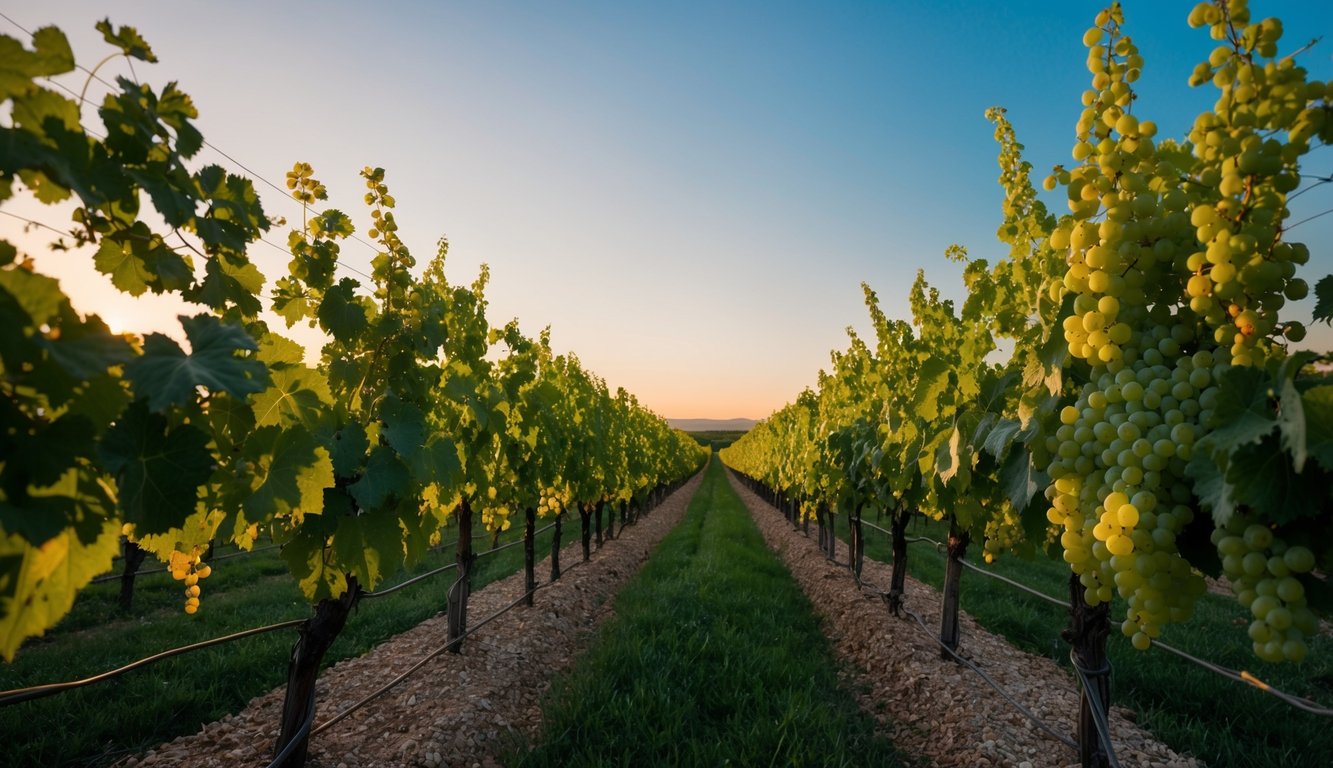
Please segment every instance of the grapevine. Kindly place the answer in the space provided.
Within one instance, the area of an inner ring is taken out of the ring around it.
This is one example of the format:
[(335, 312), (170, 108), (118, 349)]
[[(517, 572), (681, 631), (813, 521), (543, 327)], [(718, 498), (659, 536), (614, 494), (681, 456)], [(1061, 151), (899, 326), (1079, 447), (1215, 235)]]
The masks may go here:
[[(1191, 78), (1191, 85), (1215, 87), (1219, 98), (1180, 141), (1161, 136), (1155, 123), (1135, 110), (1135, 85), (1145, 66), (1117, 3), (1100, 13), (1084, 37), (1092, 86), (1082, 93), (1071, 167), (1057, 166), (1044, 185), (1065, 199), (1069, 212), (1058, 219), (1045, 211), (1004, 110), (993, 110), (1005, 198), (999, 237), (1011, 254), (992, 266), (954, 247), (949, 256), (965, 261), (966, 298), (959, 313), (918, 281), (910, 296), (912, 323), (889, 320), (866, 289), (878, 340), (867, 378), (843, 364), (860, 354), (856, 342), (800, 401), (779, 411), (722, 454), (728, 464), (779, 491), (805, 500), (874, 499), (889, 509), (949, 518), (956, 532), (984, 538), (985, 558), (1053, 546), (1071, 567), (1086, 606), (1121, 602), (1121, 629), (1137, 649), (1147, 649), (1166, 624), (1188, 621), (1208, 575), (1225, 576), (1253, 617), (1247, 634), (1259, 659), (1300, 661), (1330, 589), (1320, 571), (1333, 565), (1333, 455), (1326, 446), (1333, 427), (1328, 357), (1287, 349), (1305, 337), (1305, 326), (1281, 311), (1311, 291), (1298, 269), (1309, 261), (1309, 248), (1289, 238), (1289, 198), (1301, 187), (1301, 160), (1312, 148), (1333, 142), (1332, 83), (1312, 79), (1295, 54), (1282, 55), (1283, 27), (1277, 19), (1253, 20), (1245, 0), (1198, 4), (1187, 19), (1218, 43)], [(1315, 319), (1333, 318), (1333, 277), (1318, 281)], [(1010, 339), (1014, 353), (999, 366), (985, 363), (997, 337)], [(880, 422), (873, 438), (856, 426), (867, 411)], [(806, 411), (822, 417), (806, 426)]]

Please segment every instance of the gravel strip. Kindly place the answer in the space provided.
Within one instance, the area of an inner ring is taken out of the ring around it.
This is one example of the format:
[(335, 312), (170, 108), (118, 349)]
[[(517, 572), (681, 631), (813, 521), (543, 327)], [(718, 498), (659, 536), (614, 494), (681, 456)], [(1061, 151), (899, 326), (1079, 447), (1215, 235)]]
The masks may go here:
[[(744, 501), (770, 548), (783, 559), (824, 621), (824, 627), (841, 659), (853, 668), (849, 688), (859, 692), (863, 708), (878, 719), (895, 745), (922, 764), (953, 767), (1014, 766), (1021, 768), (1078, 766), (1077, 755), (1034, 725), (972, 671), (956, 662), (940, 660), (940, 646), (911, 619), (895, 619), (878, 596), (859, 589), (847, 569), (827, 561), (814, 540), (795, 530), (779, 512), (729, 475), (732, 485)], [(986, 631), (964, 612), (960, 652), (1060, 734), (1075, 734), (1079, 697), (1073, 676), (1050, 659), (1019, 651), (1002, 638)], [(1158, 768), (1199, 768), (1200, 761), (1178, 755), (1132, 722), (1133, 712), (1112, 705), (1112, 738), (1121, 765)], [(905, 602), (935, 635), (939, 631), (941, 597), (938, 591), (908, 576)], [(890, 566), (866, 558), (862, 572), (864, 581), (886, 586), (891, 582)]]
[[(540, 703), (554, 673), (567, 668), (612, 611), (613, 596), (634, 575), (661, 539), (680, 521), (701, 480), (702, 472), (603, 548), (594, 551), (588, 564), (581, 564), (578, 515), (564, 523), (563, 578), (536, 593), (534, 608), (520, 606), (495, 620), (465, 641), (462, 655), (442, 654), (389, 692), (312, 739), (308, 764), (316, 768), (498, 766), (497, 757), (520, 740), (536, 738), (540, 723)], [(266, 766), (273, 755), (284, 690), (279, 688), (251, 701), (243, 711), (117, 765), (141, 767), (185, 765), (203, 767)], [(340, 662), (321, 673), (318, 685), (317, 725), (382, 685), (445, 643), (448, 621), (442, 613), (389, 640), (362, 656)], [(524, 593), (522, 570), (471, 595), (468, 621), (472, 626)], [(538, 576), (549, 575), (549, 558), (537, 567)], [(445, 580), (418, 588), (441, 590), (441, 605)]]

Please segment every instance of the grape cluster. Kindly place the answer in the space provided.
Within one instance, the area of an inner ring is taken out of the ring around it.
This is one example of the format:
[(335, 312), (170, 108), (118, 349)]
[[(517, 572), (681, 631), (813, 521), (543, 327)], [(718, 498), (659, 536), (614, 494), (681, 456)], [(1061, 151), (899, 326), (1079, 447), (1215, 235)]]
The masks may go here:
[(542, 489), (537, 510), (538, 516), (543, 517), (550, 515), (558, 515), (566, 509), (572, 494), (566, 489), (562, 491), (553, 486)]
[(203, 563), (197, 545), (188, 553), (176, 550), (170, 554), (169, 566), (173, 579), (185, 582), (184, 592), (186, 599), (184, 606), (185, 614), (195, 614), (199, 610), (201, 589), (198, 582), (209, 577), (212, 571), (211, 566)]
[(1184, 471), (1194, 444), (1212, 418), (1216, 377), (1231, 360), (1199, 343), (1198, 320), (1190, 310), (1172, 312), (1179, 295), (1175, 261), (1194, 237), (1186, 212), (1190, 200), (1166, 165), (1176, 156), (1171, 146), (1157, 147), (1155, 125), (1129, 113), (1135, 95), (1130, 87), (1143, 63), (1131, 39), (1120, 34), (1120, 9), (1114, 6), (1098, 16), (1098, 25), (1085, 34), (1093, 88), (1085, 92), (1073, 155), (1082, 164), (1069, 172), (1060, 168), (1046, 186), (1066, 185), (1071, 213), (1051, 235), (1051, 247), (1067, 253), (1065, 277), (1052, 291), (1074, 293), (1073, 312), (1062, 324), (1070, 354), (1092, 366), (1076, 402), (1060, 411), (1060, 424), (1045, 446), (1051, 454), (1048, 520), (1063, 528), (1060, 539), (1065, 557), (1085, 589), (1084, 599), (1091, 605), (1110, 602), (1116, 593), (1128, 604), (1122, 629), (1137, 648), (1146, 648), (1166, 623), (1187, 620), (1206, 583), (1179, 553), (1175, 537), (1194, 518)]
[[(1290, 58), (1272, 62), (1282, 27), (1273, 19), (1251, 24), (1245, 0), (1199, 4), (1190, 23), (1209, 26), (1215, 39), (1225, 41), (1194, 74), (1194, 85), (1211, 80), (1222, 92), (1215, 110), (1199, 116), (1186, 144), (1155, 140), (1156, 126), (1129, 113), (1142, 60), (1130, 38), (1121, 35), (1119, 6), (1103, 11), (1085, 37), (1093, 87), (1084, 93), (1073, 156), (1081, 165), (1071, 170), (1058, 167), (1045, 186), (1067, 188), (1070, 213), (1051, 234), (1050, 246), (1067, 254), (1065, 276), (1050, 287), (1053, 300), (1072, 292), (1074, 309), (1061, 328), (1071, 356), (1091, 366), (1076, 403), (1060, 411), (1060, 424), (1042, 447), (1050, 454), (1049, 520), (1063, 528), (1060, 541), (1091, 605), (1110, 601), (1116, 593), (1128, 603), (1122, 629), (1136, 648), (1146, 649), (1165, 623), (1186, 620), (1206, 583), (1177, 550), (1176, 535), (1194, 518), (1192, 487), (1184, 471), (1197, 443), (1214, 427), (1219, 381), (1229, 366), (1257, 366), (1281, 350), (1272, 341), (1279, 332), (1294, 341), (1305, 334), (1299, 323), (1277, 324), (1277, 312), (1286, 300), (1304, 299), (1309, 287), (1294, 274), (1310, 255), (1303, 245), (1281, 240), (1287, 195), (1300, 183), (1296, 163), (1324, 122), (1325, 83), (1305, 83), (1305, 74)], [(1297, 575), (1313, 566), (1313, 555), (1303, 547), (1288, 547), (1266, 526), (1239, 516), (1213, 537), (1241, 600), (1256, 617), (1250, 633), (1260, 658), (1300, 660), (1305, 654), (1304, 636), (1313, 620)]]
[(1142, 353), (1132, 344), (1123, 350), (1128, 362), (1113, 373), (1106, 367), (1085, 386), (1077, 402), (1060, 411), (1061, 425), (1047, 441), (1052, 453), (1049, 521), (1064, 528), (1060, 539), (1066, 560), (1080, 577), (1088, 604), (1108, 603), (1117, 592), (1129, 607), (1121, 630), (1143, 649), (1166, 623), (1188, 620), (1195, 599), (1205, 591), (1204, 581), (1178, 552), (1175, 537), (1195, 516), (1184, 474), (1200, 425), (1209, 421), (1216, 396), (1213, 359), (1207, 352), (1176, 356), (1173, 366), (1166, 365), (1160, 349), (1177, 350), (1186, 326), (1159, 326), (1145, 336), (1150, 347)]
[(1317, 619), (1307, 604), (1304, 586), (1297, 576), (1311, 571), (1315, 564), (1315, 554), (1304, 546), (1290, 546), (1267, 527), (1241, 515), (1235, 515), (1225, 526), (1215, 529), (1212, 539), (1222, 557), (1223, 572), (1231, 582), (1241, 604), (1250, 610), (1253, 618), (1248, 631), (1255, 655), (1266, 661), (1302, 661), (1309, 652), (1304, 638), (1317, 633)]
[(1212, 198), (1192, 210), (1191, 222), (1197, 229), (1199, 248), (1190, 254), (1187, 267), (1192, 276), (1187, 287), (1190, 307), (1214, 329), (1214, 342), (1229, 346), (1236, 365), (1259, 364), (1265, 356), (1264, 341), (1279, 330), (1291, 342), (1304, 338), (1305, 326), (1291, 320), (1278, 327), (1277, 314), (1287, 300), (1303, 300), (1310, 290), (1305, 281), (1295, 276), (1296, 267), (1308, 261), (1309, 252), (1302, 244), (1282, 242), (1282, 224), (1288, 215), (1287, 196), (1300, 185), (1298, 159), (1309, 150), (1311, 140), (1324, 129), (1327, 115), (1323, 107), (1333, 83), (1310, 82), (1293, 57), (1275, 58), (1283, 26), (1275, 17), (1252, 23), (1247, 0), (1231, 0), (1225, 7), (1201, 2), (1189, 15), (1193, 27), (1207, 26), (1212, 37), (1222, 43), (1193, 71), (1192, 86), (1211, 82), (1220, 92), (1214, 111), (1199, 115), (1189, 135), (1195, 157), (1201, 162), (1200, 179)]

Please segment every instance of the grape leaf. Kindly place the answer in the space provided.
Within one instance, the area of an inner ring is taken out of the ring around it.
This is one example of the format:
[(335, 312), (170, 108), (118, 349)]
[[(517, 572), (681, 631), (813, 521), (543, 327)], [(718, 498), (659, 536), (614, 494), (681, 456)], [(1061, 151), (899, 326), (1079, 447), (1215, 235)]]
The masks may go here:
[(352, 422), (346, 425), (334, 435), (331, 453), (335, 473), (342, 477), (352, 477), (357, 475), (369, 447), (369, 441), (365, 431), (359, 423)]
[(74, 67), (75, 59), (67, 39), (62, 31), (54, 27), (42, 27), (33, 34), (33, 50), (28, 52), (19, 41), (7, 36), (0, 36), (0, 101), (6, 101), (36, 89), (34, 79), (70, 72)]
[(1270, 382), (1263, 371), (1247, 367), (1233, 367), (1223, 374), (1218, 383), (1218, 395), (1215, 410), (1215, 421), (1220, 425), (1209, 434), (1208, 443), (1211, 450), (1229, 452), (1239, 447), (1257, 442), (1273, 431), (1275, 420), (1273, 409), (1269, 402), (1269, 392)]
[(364, 473), (358, 481), (348, 486), (348, 490), (363, 511), (377, 510), (393, 497), (404, 498), (409, 490), (410, 477), (408, 471), (391, 448), (381, 445), (373, 448)]
[(424, 414), (418, 407), (391, 395), (384, 400), (380, 409), (380, 419), (383, 423), (382, 436), (397, 453), (410, 463), (423, 448), (427, 437), (427, 427)]
[(78, 457), (92, 454), (94, 431), (92, 423), (83, 416), (65, 414), (50, 423), (35, 420), (28, 425), (27, 434), (21, 439), (21, 449), (13, 452), (7, 457), (5, 469), (20, 468), (25, 471), (31, 484), (43, 486), (56, 483), (76, 461)]
[(414, 456), (411, 465), (416, 476), (421, 483), (434, 483), (443, 488), (451, 488), (462, 473), (462, 463), (457, 446), (450, 438), (438, 434), (432, 436), (423, 449)]
[(122, 26), (117, 30), (113, 29), (111, 22), (108, 18), (96, 23), (95, 29), (102, 33), (105, 42), (120, 49), (126, 56), (155, 64), (158, 60), (150, 46), (134, 27)]
[(149, 290), (158, 293), (183, 290), (192, 284), (194, 276), (190, 263), (183, 257), (165, 245), (161, 239), (152, 236), (141, 222), (136, 222), (134, 229), (120, 237), (111, 236), (104, 239), (94, 256), (94, 266), (100, 272), (109, 276), (117, 289), (138, 297)]
[[(1048, 485), (1048, 479), (1044, 473), (1036, 469), (1032, 464), (1030, 454), (1025, 450), (1012, 450), (1000, 467), (999, 478), (1004, 495), (1015, 509), (1026, 510), (1032, 500), (1037, 496), (1039, 491)], [(1045, 511), (1043, 504), (1043, 520)]]
[(100, 452), (104, 465), (115, 477), (119, 485), (120, 505), (126, 522), (134, 523), (138, 531), (144, 534), (162, 533), (173, 527), (194, 511), (199, 487), (211, 477), (214, 459), (207, 449), (208, 435), (188, 423), (169, 430), (167, 420), (159, 414), (150, 412), (142, 401), (136, 401), (101, 440)]
[(54, 132), (80, 130), (80, 124), (78, 104), (50, 90), (38, 90), (15, 101), (12, 110), (12, 119), (14, 124), (35, 135), (44, 137), (49, 129)]
[(1316, 301), (1313, 313), (1313, 321), (1322, 322), (1333, 325), (1333, 275), (1327, 275), (1319, 280), (1315, 287)]
[(193, 349), (188, 356), (176, 342), (161, 334), (151, 334), (145, 339), (143, 356), (125, 365), (125, 378), (131, 382), (138, 397), (145, 398), (151, 410), (161, 411), (173, 405), (183, 405), (194, 400), (197, 387), (223, 391), (242, 400), (248, 395), (263, 390), (269, 382), (266, 367), (261, 361), (239, 357), (235, 353), (256, 350), (255, 342), (241, 327), (223, 323), (211, 315), (201, 314), (193, 317), (181, 316), (180, 320)]
[(326, 379), (317, 371), (306, 366), (303, 361), (304, 350), (299, 344), (270, 332), (261, 339), (257, 358), (269, 368), (270, 386), (255, 395), (251, 400), (258, 426), (299, 424), (315, 432), (330, 419), (333, 397)]
[(262, 293), (264, 277), (255, 266), (247, 262), (235, 263), (223, 256), (207, 259), (205, 266), (205, 277), (202, 283), (182, 292), (185, 299), (217, 309), (224, 309), (233, 304), (246, 317), (254, 317), (263, 307), (257, 297)]
[(109, 367), (129, 363), (134, 351), (123, 337), (112, 335), (104, 323), (95, 315), (82, 322), (67, 305), (61, 312), (60, 335), (55, 339), (42, 338), (37, 342), (46, 349), (52, 360), (58, 364), (74, 379), (85, 380), (106, 374)]
[[(1194, 480), (1194, 492), (1203, 507), (1209, 509), (1216, 526), (1222, 526), (1228, 523), (1235, 511), (1235, 503), (1232, 497), (1232, 490), (1226, 480), (1223, 470), (1210, 454), (1205, 441), (1197, 445), (1191, 459), (1186, 468), (1186, 474)], [(1226, 454), (1220, 454), (1221, 461), (1226, 461)]]
[(119, 546), (120, 525), (114, 519), (101, 522), (94, 536), (81, 536), (78, 530), (69, 527), (40, 546), (32, 546), (21, 537), (0, 529), (0, 656), (11, 662), (25, 638), (41, 635), (70, 610), (77, 592), (89, 583), (94, 576), (109, 570)]
[(377, 511), (354, 516), (340, 516), (338, 528), (333, 538), (333, 547), (339, 568), (356, 576), (359, 585), (366, 589), (372, 589), (387, 575), (396, 569), (403, 559), (402, 535), (397, 516), (393, 512)]
[(21, 269), (0, 270), (0, 288), (12, 298), (14, 305), (5, 309), (4, 317), (17, 321), (11, 328), (22, 328), (47, 324), (57, 315), (62, 307), (68, 305), (68, 300), (55, 279), (41, 274)]
[[(1291, 378), (1283, 376), (1281, 382), (1279, 405), (1277, 420), (1282, 448), (1290, 454), (1294, 470), (1299, 473), (1303, 470), (1308, 454), (1306, 422), (1302, 398)], [(1296, 358), (1291, 358), (1286, 362), (1291, 362)]]
[(291, 328), (297, 323), (310, 317), (314, 310), (313, 294), (303, 285), (298, 281), (290, 277), (281, 277), (276, 281), (271, 295), (272, 301), (272, 310), (284, 320), (287, 328)]
[(103, 375), (89, 380), (80, 386), (66, 406), (68, 413), (86, 417), (96, 426), (99, 432), (115, 420), (129, 404), (132, 399), (122, 379), (112, 375)]
[(341, 595), (347, 588), (345, 576), (338, 568), (331, 565), (326, 553), (327, 540), (325, 534), (313, 532), (304, 527), (297, 531), (296, 535), (283, 545), (281, 555), (306, 598), (312, 602)]
[(170, 558), (171, 553), (179, 548), (186, 552), (191, 547), (198, 546), (202, 550), (206, 550), (211, 542), (216, 538), (218, 529), (227, 517), (223, 510), (209, 509), (200, 504), (195, 512), (186, 518), (179, 527), (162, 534), (136, 536), (136, 542), (140, 548), (155, 554), (164, 562)]
[(999, 419), (985, 437), (982, 449), (998, 459), (1007, 456), (1015, 440), (1022, 430), (1022, 426), (1018, 421), (1007, 419)]
[(243, 503), (248, 519), (262, 521), (275, 517), (289, 516), (298, 525), (306, 515), (322, 514), (324, 489), (334, 485), (333, 466), (327, 450), (318, 444), (308, 431), (298, 425), (284, 430), (276, 426), (259, 428), (246, 443), (245, 452), (255, 463), (255, 475), (260, 483)]
[(1321, 385), (1307, 390), (1303, 395), (1303, 410), (1306, 420), (1306, 447), (1308, 454), (1312, 457), (1326, 470), (1333, 472), (1333, 385)]
[(349, 278), (344, 278), (337, 284), (329, 288), (319, 306), (318, 317), (321, 327), (336, 339), (345, 342), (355, 339), (369, 327), (366, 309), (354, 294), (357, 283)]
[(918, 373), (918, 381), (913, 397), (912, 412), (916, 417), (926, 421), (932, 421), (940, 415), (939, 404), (941, 395), (948, 390), (950, 383), (950, 367), (948, 362), (937, 357), (931, 357), (923, 362)]
[(1328, 474), (1311, 467), (1304, 472), (1297, 473), (1292, 466), (1287, 453), (1281, 450), (1276, 436), (1269, 436), (1257, 444), (1244, 445), (1232, 454), (1226, 474), (1226, 480), (1232, 488), (1236, 502), (1252, 508), (1266, 520), (1282, 525), (1301, 518), (1317, 515), (1326, 503), (1329, 487), (1333, 485)]

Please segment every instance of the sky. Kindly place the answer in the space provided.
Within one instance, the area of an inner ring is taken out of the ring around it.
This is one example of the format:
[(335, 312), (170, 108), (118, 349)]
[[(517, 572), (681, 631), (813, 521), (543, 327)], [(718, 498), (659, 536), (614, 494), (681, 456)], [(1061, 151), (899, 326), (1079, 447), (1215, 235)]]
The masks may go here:
[[(69, 35), (79, 63), (91, 67), (110, 51), (92, 27), (101, 18), (138, 27), (161, 61), (135, 64), (133, 76), (159, 86), (174, 79), (196, 100), (203, 137), (246, 169), (206, 148), (197, 159), (254, 177), (267, 213), (296, 218), (301, 208), (275, 190), (295, 161), (310, 162), (330, 192), (330, 205), (350, 213), (363, 233), (369, 223), (358, 172), (366, 165), (385, 167), (403, 239), (422, 263), (447, 236), (451, 280), (471, 283), (481, 262), (492, 268), (488, 316), (497, 325), (515, 316), (531, 336), (549, 324), (556, 352), (575, 351), (588, 367), (662, 416), (677, 418), (762, 418), (814, 384), (832, 349), (846, 348), (848, 326), (870, 333), (859, 284), (869, 282), (889, 315), (907, 318), (907, 292), (919, 269), (950, 298), (962, 299), (961, 268), (942, 255), (953, 242), (992, 262), (1006, 253), (995, 237), (1002, 197), (988, 107), (1005, 106), (1039, 181), (1055, 163), (1069, 164), (1081, 94), (1089, 82), (1081, 38), (1103, 3), (958, 0), (888, 2), (435, 2), (217, 3), (46, 0), (0, 7), (29, 31), (53, 23)], [(1184, 22), (1193, 3), (1125, 0), (1126, 27), (1146, 61), (1134, 114), (1158, 121), (1160, 137), (1182, 137), (1216, 92), (1187, 87), (1188, 74), (1216, 43)], [(189, 308), (170, 298), (120, 296), (94, 271), (89, 253), (47, 253), (32, 232), (25, 239), (41, 270), (57, 276), (81, 310), (99, 312), (121, 331), (169, 331)], [(1323, 36), (1300, 60), (1315, 78), (1333, 80), (1333, 4), (1251, 0), (1253, 14), (1283, 18), (1285, 52)], [(1294, 230), (1314, 254), (1302, 274), (1312, 283), (1333, 271), (1332, 213)], [(10, 200), (4, 210), (64, 228), (69, 211)], [(1296, 200), (1293, 221), (1333, 208), (1333, 183)], [(286, 270), (287, 254), (259, 243), (251, 256), (271, 281)], [(343, 250), (346, 264), (368, 272), (371, 249), (352, 242)], [(1333, 175), (1333, 150), (1309, 154), (1306, 171)], [(1321, 324), (1306, 345), (1333, 350), (1333, 331)], [(1308, 320), (1312, 303), (1290, 304), (1284, 317)], [(125, 61), (115, 59), (99, 75), (130, 75)], [(5, 217), (0, 232), (19, 240), (21, 225)], [(0, 32), (26, 40), (22, 31), (0, 18)], [(60, 79), (77, 92), (86, 80), (80, 73)], [(1067, 211), (1061, 198), (1046, 196), (1053, 211)], [(94, 82), (88, 92), (99, 101), (106, 89)], [(282, 228), (265, 239), (285, 243)]]

